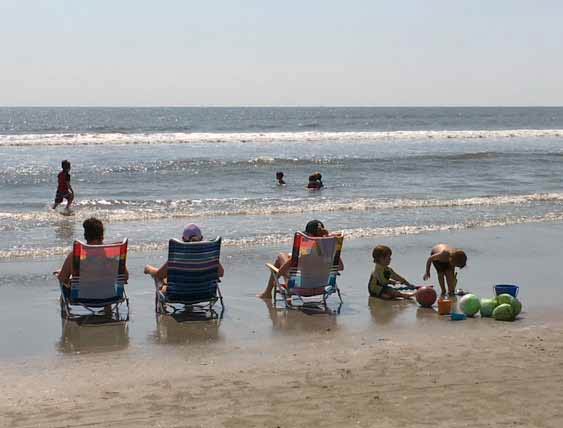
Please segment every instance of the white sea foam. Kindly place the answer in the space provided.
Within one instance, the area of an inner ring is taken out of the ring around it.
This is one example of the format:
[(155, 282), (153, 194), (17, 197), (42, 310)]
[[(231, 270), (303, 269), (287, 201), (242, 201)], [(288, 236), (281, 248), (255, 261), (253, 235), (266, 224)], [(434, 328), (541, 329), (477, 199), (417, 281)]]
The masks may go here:
[(330, 142), (362, 142), (385, 141), (421, 140), (474, 139), (553, 138), (563, 137), (563, 129), (512, 129), (510, 130), (459, 130), (385, 131), (351, 132), (279, 132), (241, 133), (94, 133), (66, 134), (19, 134), (0, 135), (0, 146), (49, 146), (68, 145), (72, 146), (89, 145), (161, 144), (168, 144), (185, 143), (189, 144), (228, 143), (245, 143)]
[[(384, 236), (414, 235), (444, 231), (451, 231), (475, 228), (486, 228), (506, 226), (520, 224), (559, 222), (563, 222), (563, 212), (552, 212), (541, 216), (510, 216), (489, 220), (469, 221), (462, 223), (425, 225), (409, 225), (373, 228), (354, 228), (340, 230), (348, 240)], [(34, 248), (30, 246), (20, 246), (5, 250), (0, 250), (0, 260), (28, 258), (40, 258), (65, 255), (70, 251), (70, 246), (65, 246), (42, 248)], [(291, 242), (292, 237), (285, 234), (269, 234), (250, 237), (243, 237), (236, 239), (223, 237), (223, 244), (228, 247), (247, 247), (273, 245)], [(163, 251), (167, 248), (167, 242), (152, 242), (139, 245), (130, 241), (129, 252), (136, 252)]]
[[(263, 198), (259, 199), (245, 198), (214, 198), (194, 201), (186, 200), (171, 201), (167, 200), (142, 201), (126, 200), (82, 200), (75, 205), (75, 215), (82, 217), (93, 215), (105, 221), (117, 222), (144, 221), (178, 218), (199, 217), (244, 216), (269, 216), (314, 213), (339, 212), (352, 212), (412, 209), (451, 208), (522, 206), (538, 203), (563, 204), (563, 193), (534, 193), (536, 194), (488, 196), (454, 199), (392, 199), (360, 198), (336, 201), (327, 198), (317, 199), (312, 204), (310, 198), (287, 198), (279, 199)], [(0, 230), (9, 230), (8, 222), (12, 224), (27, 225), (47, 224), (60, 221), (60, 216), (52, 211), (34, 211), (32, 212), (0, 212), (0, 220), (7, 222)]]

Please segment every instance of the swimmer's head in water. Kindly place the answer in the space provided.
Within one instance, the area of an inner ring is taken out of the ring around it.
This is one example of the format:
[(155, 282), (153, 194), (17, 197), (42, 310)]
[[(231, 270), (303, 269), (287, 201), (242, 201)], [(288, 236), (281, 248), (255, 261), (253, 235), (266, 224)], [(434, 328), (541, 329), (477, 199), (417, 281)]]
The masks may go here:
[(281, 180), (279, 179), (283, 179), (284, 175), (284, 173), (280, 171), (278, 172), (276, 172), (276, 179)]

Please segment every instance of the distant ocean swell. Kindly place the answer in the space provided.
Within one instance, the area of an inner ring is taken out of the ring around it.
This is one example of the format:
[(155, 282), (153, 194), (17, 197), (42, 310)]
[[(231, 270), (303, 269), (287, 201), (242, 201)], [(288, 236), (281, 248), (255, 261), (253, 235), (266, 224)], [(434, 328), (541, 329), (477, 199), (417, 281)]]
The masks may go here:
[[(171, 218), (238, 216), (269, 216), (293, 214), (329, 212), (396, 210), (439, 208), (485, 207), (490, 208), (506, 206), (525, 206), (536, 203), (563, 205), (563, 193), (540, 193), (538, 194), (489, 196), (454, 199), (394, 199), (388, 200), (364, 198), (358, 198), (350, 200), (332, 200), (328, 198), (314, 198), (314, 204), (311, 198), (262, 198), (258, 199), (246, 198), (234, 198), (195, 200), (179, 200), (175, 201), (165, 200), (144, 201), (132, 200), (83, 200), (76, 203), (75, 214), (82, 217), (93, 215), (107, 221), (118, 222), (157, 220)], [(0, 226), (0, 230), (9, 230), (13, 228), (9, 223), (23, 226), (31, 224), (52, 224), (60, 221), (60, 216), (45, 207), (45, 211), (13, 212), (0, 212), (0, 218), (5, 224)]]
[(237, 143), (332, 142), (360, 142), (417, 140), (476, 139), (549, 138), (563, 137), (563, 129), (511, 129), (509, 130), (455, 130), (387, 131), (344, 132), (317, 132), (313, 131), (299, 132), (251, 132), (229, 133), (92, 133), (44, 134), (8, 134), (0, 135), (0, 146), (51, 146), (112, 145), (145, 144), (171, 144), (188, 143), (192, 144), (225, 143)]
[[(511, 225), (533, 223), (558, 222), (563, 221), (563, 213), (555, 212), (539, 216), (509, 216), (492, 220), (469, 221), (462, 223), (426, 225), (406, 225), (392, 227), (341, 229), (347, 239), (370, 238), (380, 236), (389, 236), (412, 235), (435, 232), (462, 230), (474, 228), (486, 228)], [(27, 258), (39, 258), (66, 255), (70, 250), (70, 246), (65, 246), (41, 248), (33, 248), (29, 246), (19, 246), (4, 250), (0, 250), (0, 260)], [(292, 237), (285, 234), (269, 234), (233, 239), (223, 236), (223, 244), (228, 247), (243, 247), (291, 243)], [(129, 248), (131, 252), (164, 251), (167, 247), (167, 242), (151, 242), (140, 244), (130, 243)]]
[[(286, 166), (331, 165), (354, 168), (365, 165), (370, 165), (377, 160), (379, 166), (387, 162), (391, 163), (404, 159), (405, 155), (380, 155), (368, 156), (349, 156), (327, 155), (321, 158), (304, 157), (306, 156), (284, 158), (263, 156), (242, 160), (192, 159), (178, 159), (166, 161), (146, 162), (134, 161), (125, 165), (107, 167), (83, 165), (80, 171), (80, 175), (91, 177), (102, 177), (123, 175), (128, 176), (139, 174), (157, 174), (162, 172), (187, 171), (194, 171), (217, 168), (221, 171), (226, 167), (231, 167), (243, 170), (248, 167), (269, 167), (273, 165), (279, 168)], [(536, 159), (542, 162), (549, 160), (558, 162), (562, 160), (563, 153), (543, 152), (506, 153), (491, 151), (463, 153), (408, 154), (409, 161), (414, 161), (408, 167), (416, 170), (416, 161), (478, 162), (492, 160), (501, 162), (505, 160), (522, 160), (530, 162)], [(53, 180), (59, 170), (51, 166), (34, 164), (16, 167), (8, 167), (0, 171), (0, 183), (11, 184), (32, 184), (47, 183)]]

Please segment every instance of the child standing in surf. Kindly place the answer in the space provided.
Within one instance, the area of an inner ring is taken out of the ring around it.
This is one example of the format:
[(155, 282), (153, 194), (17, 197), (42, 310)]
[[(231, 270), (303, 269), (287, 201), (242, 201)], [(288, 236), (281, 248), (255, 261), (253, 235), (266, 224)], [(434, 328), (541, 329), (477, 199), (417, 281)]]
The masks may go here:
[(52, 208), (56, 209), (58, 205), (62, 203), (64, 198), (67, 200), (66, 210), (69, 211), (74, 198), (74, 192), (70, 183), (70, 173), (71, 165), (68, 160), (63, 160), (61, 164), (62, 170), (58, 175), (58, 184), (54, 202)]

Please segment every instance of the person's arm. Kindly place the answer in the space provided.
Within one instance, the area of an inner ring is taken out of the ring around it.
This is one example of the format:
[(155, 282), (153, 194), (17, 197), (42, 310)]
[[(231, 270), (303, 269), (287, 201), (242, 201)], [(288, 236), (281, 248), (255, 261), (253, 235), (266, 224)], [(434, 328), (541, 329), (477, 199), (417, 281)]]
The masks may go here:
[(282, 276), (286, 278), (288, 277), (288, 273), (291, 267), (292, 262), (292, 258), (291, 257), (279, 268), (278, 275), (281, 276)]
[(58, 279), (62, 283), (67, 287), (71, 286), (70, 285), (70, 279), (72, 272), (72, 258), (73, 254), (71, 252), (66, 258), (60, 270), (57, 275)]
[(75, 193), (74, 192), (71, 185), (70, 175), (67, 181), (65, 177), (65, 179), (67, 187), (71, 193)]
[(440, 252), (430, 256), (427, 260), (425, 273), (423, 277), (423, 280), (427, 281), (430, 277), (430, 268), (433, 261), (440, 261), (440, 260), (444, 253), (448, 253), (446, 251), (442, 251)]
[(224, 275), (224, 269), (220, 262), (218, 268), (218, 273), (219, 277), (223, 277)]
[(391, 270), (391, 279), (392, 279), (402, 284), (406, 285), (411, 286), (411, 285), (408, 280), (404, 278), (398, 274), (393, 270)]
[(156, 272), (153, 276), (156, 279), (162, 282), (167, 278), (167, 272), (168, 262), (165, 262)]

